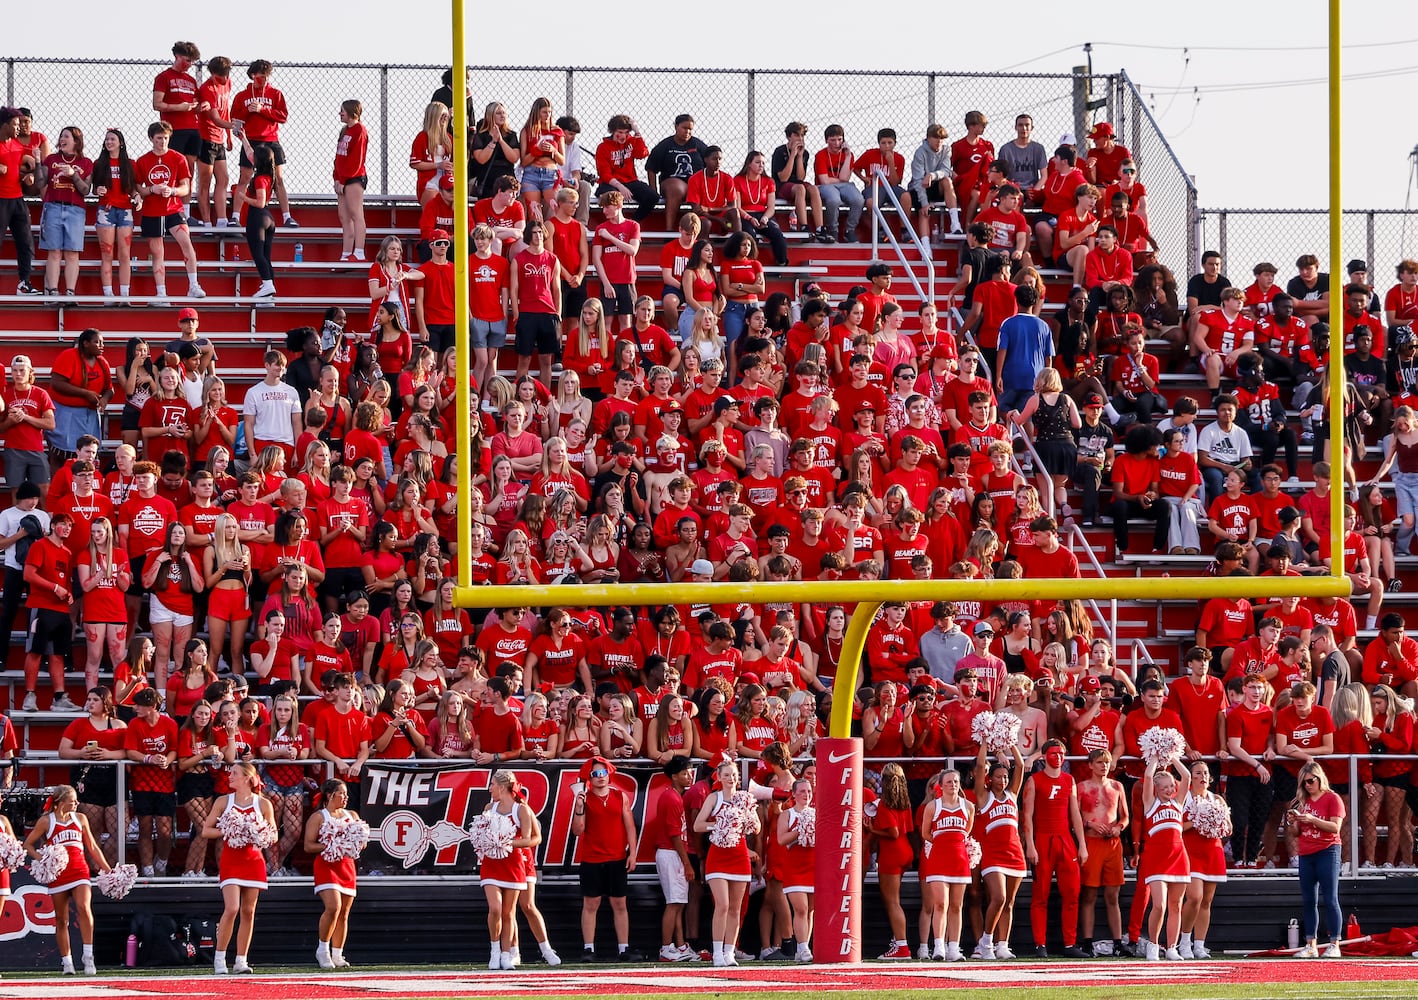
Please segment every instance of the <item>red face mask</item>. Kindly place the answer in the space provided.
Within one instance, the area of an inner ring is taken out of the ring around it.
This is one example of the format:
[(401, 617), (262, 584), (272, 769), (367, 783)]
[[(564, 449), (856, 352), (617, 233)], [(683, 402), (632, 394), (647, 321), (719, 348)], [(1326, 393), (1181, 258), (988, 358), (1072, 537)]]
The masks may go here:
[(1048, 766), (1055, 768), (1059, 768), (1063, 766), (1065, 759), (1065, 755), (1062, 750), (1055, 749), (1048, 751), (1045, 755), (1045, 761)]

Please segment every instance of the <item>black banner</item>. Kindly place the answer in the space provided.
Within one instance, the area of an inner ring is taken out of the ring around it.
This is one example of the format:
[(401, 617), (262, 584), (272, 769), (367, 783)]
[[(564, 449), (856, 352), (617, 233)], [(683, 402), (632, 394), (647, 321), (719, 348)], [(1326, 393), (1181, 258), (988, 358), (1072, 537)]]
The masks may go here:
[[(371, 841), (363, 863), (380, 868), (382, 853), (387, 873), (477, 874), (478, 859), (469, 842), (468, 827), (490, 801), (488, 785), (494, 769), (456, 762), (407, 764), (371, 761), (366, 765), (359, 787), (357, 810), (371, 828)], [(576, 839), (571, 833), (572, 810), (582, 761), (540, 763), (523, 761), (509, 768), (526, 791), (526, 802), (541, 824), (542, 842), (536, 851), (539, 874), (550, 877), (575, 877), (578, 854)], [(630, 798), (637, 828), (643, 832), (647, 803), (653, 804), (668, 781), (658, 767), (647, 763), (619, 765), (610, 781)], [(653, 848), (642, 843), (638, 863), (653, 865)]]

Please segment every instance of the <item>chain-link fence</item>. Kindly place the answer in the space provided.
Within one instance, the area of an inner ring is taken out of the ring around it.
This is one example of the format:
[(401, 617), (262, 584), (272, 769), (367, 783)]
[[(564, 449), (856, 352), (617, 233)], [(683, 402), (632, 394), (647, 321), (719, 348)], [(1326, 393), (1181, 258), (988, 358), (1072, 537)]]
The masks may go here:
[[(1109, 118), (1138, 160), (1148, 189), (1152, 228), (1167, 258), (1181, 264), (1187, 256), (1195, 190), (1126, 77), (1064, 74), (967, 74), (961, 73), (486, 66), (471, 68), (470, 96), (478, 117), (494, 99), (506, 106), (509, 128), (520, 128), (535, 97), (547, 96), (558, 113), (575, 114), (584, 128), (579, 142), (590, 160), (607, 120), (616, 113), (633, 115), (650, 144), (671, 133), (676, 114), (693, 113), (698, 136), (725, 149), (724, 166), (735, 173), (751, 148), (768, 154), (783, 141), (783, 126), (794, 120), (807, 124), (810, 147), (817, 148), (826, 125), (841, 124), (858, 153), (875, 145), (876, 130), (887, 125), (899, 132), (898, 150), (909, 159), (931, 122), (945, 123), (952, 141), (964, 134), (964, 113), (979, 108), (992, 118), (986, 134), (999, 146), (1012, 140), (1014, 116), (1027, 111), (1035, 121), (1034, 137), (1051, 152), (1064, 132), (1084, 138), (1089, 121)], [(285, 93), (290, 115), (281, 137), (288, 156), (287, 184), (294, 193), (328, 192), (341, 101), (360, 99), (370, 137), (368, 162), (371, 193), (412, 194), (415, 186), (406, 158), (445, 68), (434, 65), (344, 65), (297, 63), (276, 65), (271, 83)], [(6, 103), (31, 107), (37, 128), (53, 137), (65, 125), (76, 124), (88, 130), (90, 156), (98, 149), (102, 128), (122, 127), (135, 154), (146, 148), (146, 127), (156, 116), (150, 106), (153, 78), (170, 64), (165, 61), (36, 60), (6, 59)], [(233, 60), (233, 89), (246, 85), (245, 61)]]
[[(1223, 254), (1224, 269), (1234, 284), (1249, 284), (1253, 265), (1266, 260), (1278, 266), (1281, 284), (1297, 273), (1294, 262), (1301, 254), (1315, 254), (1320, 258), (1323, 270), (1329, 270), (1330, 219), (1326, 209), (1204, 209), (1199, 210), (1202, 248), (1217, 250)], [(1418, 211), (1356, 209), (1342, 211), (1342, 250), (1345, 261), (1358, 258), (1369, 263), (1369, 280), (1382, 291), (1394, 283), (1394, 266), (1402, 259), (1411, 259), (1418, 255)]]

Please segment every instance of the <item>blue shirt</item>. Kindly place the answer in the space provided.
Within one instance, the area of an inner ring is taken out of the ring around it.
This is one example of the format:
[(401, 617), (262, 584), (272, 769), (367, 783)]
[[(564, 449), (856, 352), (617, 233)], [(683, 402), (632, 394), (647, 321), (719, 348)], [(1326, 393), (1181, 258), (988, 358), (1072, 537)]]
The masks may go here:
[(1005, 321), (1000, 328), (998, 348), (1001, 353), (1007, 352), (1002, 376), (1005, 390), (1033, 391), (1035, 378), (1054, 354), (1051, 331), (1045, 321), (1030, 314), (1016, 314)]

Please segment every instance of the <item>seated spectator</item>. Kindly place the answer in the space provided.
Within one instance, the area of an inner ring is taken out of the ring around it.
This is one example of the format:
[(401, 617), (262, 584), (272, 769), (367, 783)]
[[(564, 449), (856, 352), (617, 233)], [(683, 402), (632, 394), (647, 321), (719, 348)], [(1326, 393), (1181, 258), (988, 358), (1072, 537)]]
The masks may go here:
[(1237, 401), (1237, 422), (1245, 429), (1251, 440), (1252, 448), (1260, 452), (1262, 464), (1268, 466), (1273, 462), (1280, 447), (1285, 448), (1285, 459), (1291, 485), (1298, 484), (1298, 438), (1288, 423), (1288, 417), (1279, 397), (1279, 390), (1275, 383), (1266, 380), (1259, 356), (1253, 352), (1241, 357), (1235, 394)]
[(704, 169), (704, 156), (709, 147), (705, 142), (694, 135), (695, 122), (690, 114), (678, 114), (674, 121), (674, 133), (659, 142), (650, 152), (646, 162), (646, 171), (649, 187), (658, 189), (665, 202), (665, 229), (672, 232), (678, 227), (680, 210), (687, 198), (689, 181), (694, 174)]
[(1124, 163), (1131, 161), (1131, 155), (1127, 148), (1116, 142), (1112, 125), (1107, 122), (1099, 122), (1093, 126), (1087, 137), (1095, 143), (1088, 151), (1084, 165), (1084, 170), (1090, 183), (1103, 187), (1118, 181), (1121, 175), (1121, 169)]
[(1365, 425), (1372, 424), (1381, 437), (1386, 435), (1392, 418), (1393, 406), (1387, 387), (1387, 367), (1383, 359), (1373, 348), (1377, 333), (1366, 324), (1360, 324), (1352, 329), (1353, 350), (1345, 354), (1343, 362), (1349, 389), (1360, 412), (1357, 417)]
[(1221, 309), (1201, 313), (1190, 344), (1214, 396), (1219, 392), (1221, 376), (1235, 377), (1239, 360), (1243, 355), (1253, 352), (1255, 322), (1243, 312), (1244, 292), (1237, 288), (1227, 288), (1221, 294)]
[(636, 222), (642, 222), (654, 212), (658, 201), (655, 189), (638, 178), (635, 161), (649, 158), (649, 150), (633, 119), (629, 115), (618, 114), (610, 118), (607, 127), (608, 135), (598, 144), (596, 152), (596, 170), (601, 182), (596, 191), (597, 197), (613, 190), (619, 192), (626, 201), (634, 201), (636, 206), (633, 217)]
[(1055, 230), (1060, 217), (1072, 211), (1075, 204), (1075, 194), (1080, 187), (1088, 184), (1088, 178), (1077, 167), (1077, 152), (1071, 145), (1059, 145), (1050, 163), (1050, 171), (1044, 182), (1042, 200), (1043, 217), (1035, 224), (1035, 234), (1040, 246), (1042, 257), (1045, 261), (1053, 261), (1055, 257)]
[(866, 151), (856, 159), (851, 169), (863, 183), (865, 191), (865, 205), (869, 207), (874, 203), (871, 195), (873, 178), (881, 171), (881, 183), (890, 187), (908, 217), (912, 210), (911, 196), (904, 186), (906, 182), (904, 156), (895, 150), (897, 139), (895, 129), (883, 128), (878, 130), (876, 147)]
[(1387, 354), (1382, 322), (1378, 316), (1369, 311), (1370, 290), (1365, 285), (1354, 283), (1344, 286), (1344, 350), (1347, 355), (1355, 349), (1353, 338), (1354, 331), (1361, 327), (1366, 327), (1373, 335), (1373, 351), (1381, 357)]
[(1303, 254), (1296, 261), (1297, 275), (1287, 283), (1286, 290), (1296, 301), (1296, 313), (1311, 323), (1318, 320), (1330, 321), (1330, 275), (1319, 270), (1319, 260), (1314, 254)]
[(1114, 540), (1118, 553), (1128, 551), (1128, 518), (1135, 516), (1154, 521), (1153, 553), (1165, 552), (1170, 522), (1171, 507), (1160, 499), (1160, 460), (1158, 454), (1162, 436), (1150, 425), (1138, 425), (1129, 430), (1124, 441), (1124, 453), (1115, 459), (1111, 474), (1113, 497), (1110, 511), (1113, 522)]
[(928, 127), (925, 138), (912, 156), (909, 190), (918, 207), (916, 223), (917, 233), (923, 240), (930, 235), (930, 207), (934, 204), (944, 204), (949, 212), (950, 233), (958, 233), (962, 231), (960, 214), (954, 172), (951, 166), (951, 153), (943, 147), (948, 133), (943, 125), (933, 124)]
[[(809, 159), (804, 140), (806, 127), (802, 122), (791, 122), (785, 129), (786, 142), (775, 149), (772, 156), (771, 173), (777, 188), (777, 196), (794, 207), (796, 228), (809, 231), (811, 241), (818, 243), (833, 243), (837, 241), (824, 224), (823, 205), (816, 185), (808, 179)], [(811, 209), (811, 224), (809, 224), (809, 209)]]
[(1124, 350), (1113, 362), (1109, 378), (1113, 387), (1112, 405), (1119, 417), (1121, 427), (1133, 422), (1150, 423), (1155, 414), (1167, 411), (1167, 402), (1160, 392), (1160, 369), (1158, 359), (1146, 352), (1145, 338), (1142, 329), (1133, 323), (1124, 326)]
[(1117, 230), (1119, 245), (1139, 260), (1145, 259), (1149, 262), (1154, 262), (1156, 253), (1160, 251), (1160, 247), (1144, 221), (1135, 213), (1131, 211), (1127, 193), (1115, 192), (1103, 198), (1103, 204), (1108, 210), (1107, 222)]
[(734, 178), (740, 223), (757, 241), (767, 243), (773, 251), (775, 266), (786, 266), (789, 261), (786, 241), (774, 218), (776, 207), (775, 195), (776, 185), (767, 171), (765, 158), (761, 152), (752, 149), (748, 154), (740, 171)]
[(1057, 239), (1056, 262), (1059, 267), (1073, 269), (1073, 284), (1086, 286), (1086, 262), (1088, 253), (1094, 248), (1099, 222), (1093, 213), (1098, 195), (1097, 188), (1090, 184), (1083, 184), (1076, 189), (1071, 209), (1059, 216), (1054, 234)]
[(1096, 229), (1096, 245), (1087, 251), (1084, 262), (1084, 286), (1089, 290), (1090, 306), (1095, 310), (1100, 308), (1113, 289), (1120, 288), (1132, 292), (1130, 287), (1134, 277), (1132, 257), (1131, 253), (1120, 245), (1118, 230), (1110, 224), (1103, 224)]
[(717, 146), (706, 146), (701, 155), (703, 167), (689, 178), (683, 208), (696, 213), (711, 232), (717, 227), (722, 232), (736, 232), (739, 228), (738, 192), (733, 179), (721, 171), (722, 150)]
[(971, 228), (975, 222), (987, 224), (993, 232), (988, 247), (993, 251), (1008, 255), (1011, 261), (1021, 268), (1032, 267), (1032, 258), (1028, 251), (1030, 232), (1027, 220), (1020, 208), (1021, 190), (1013, 184), (1005, 184), (999, 190), (997, 203), (987, 207), (973, 218)]
[(1020, 113), (1015, 120), (1016, 138), (999, 149), (997, 156), (1006, 163), (1008, 180), (1023, 191), (1031, 204), (1038, 204), (1043, 198), (1043, 180), (1049, 165), (1049, 157), (1043, 145), (1032, 139), (1033, 119), (1028, 113)]
[(825, 147), (813, 157), (813, 170), (825, 214), (824, 222), (830, 235), (838, 238), (841, 210), (844, 204), (848, 210), (845, 226), (840, 235), (844, 242), (858, 242), (857, 230), (865, 203), (864, 196), (852, 180), (855, 169), (855, 157), (846, 143), (843, 127), (835, 124), (827, 127), (824, 132)]
[(442, 177), (452, 171), (452, 137), (449, 129), (450, 111), (445, 104), (435, 101), (426, 106), (424, 117), (423, 128), (414, 138), (409, 159), (409, 167), (416, 171), (416, 192), (421, 206), (436, 196)]
[(1118, 176), (1110, 181), (1098, 180), (1094, 182), (1105, 189), (1102, 198), (1104, 205), (1114, 205), (1117, 194), (1125, 194), (1128, 211), (1137, 218), (1144, 231), (1147, 227), (1147, 192), (1145, 187), (1138, 179), (1138, 168), (1135, 160), (1129, 157), (1119, 163)]

